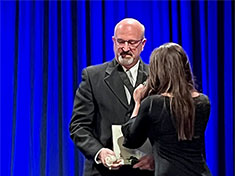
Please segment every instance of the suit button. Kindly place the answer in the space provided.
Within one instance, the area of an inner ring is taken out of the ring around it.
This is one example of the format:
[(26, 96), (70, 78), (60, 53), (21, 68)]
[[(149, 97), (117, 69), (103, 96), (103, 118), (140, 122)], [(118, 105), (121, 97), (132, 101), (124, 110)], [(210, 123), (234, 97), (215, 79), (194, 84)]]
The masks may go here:
[(130, 119), (131, 113), (127, 113), (127, 117), (129, 117)]

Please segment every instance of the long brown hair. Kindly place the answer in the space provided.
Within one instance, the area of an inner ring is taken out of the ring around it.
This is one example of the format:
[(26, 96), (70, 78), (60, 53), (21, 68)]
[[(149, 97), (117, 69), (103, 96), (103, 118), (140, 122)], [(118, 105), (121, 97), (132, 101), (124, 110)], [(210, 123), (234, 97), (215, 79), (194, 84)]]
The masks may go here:
[(161, 94), (166, 93), (170, 93), (170, 105), (172, 114), (175, 118), (176, 122), (176, 127), (178, 134), (178, 140), (191, 140), (194, 134), (194, 129), (195, 109), (193, 99), (191, 95), (192, 91), (196, 91), (194, 84), (193, 76), (188, 58), (185, 52), (181, 46), (177, 44), (173, 43), (166, 43), (157, 48), (152, 52), (150, 57), (149, 76), (147, 83), (146, 91), (145, 95)]

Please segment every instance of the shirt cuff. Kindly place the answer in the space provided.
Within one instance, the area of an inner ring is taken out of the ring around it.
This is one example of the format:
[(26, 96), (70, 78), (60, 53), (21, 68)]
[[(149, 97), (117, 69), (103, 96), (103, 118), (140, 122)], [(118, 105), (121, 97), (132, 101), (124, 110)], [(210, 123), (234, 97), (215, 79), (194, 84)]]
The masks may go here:
[(98, 156), (100, 152), (101, 152), (103, 148), (101, 148), (96, 154), (94, 160), (96, 163), (97, 164), (101, 164), (102, 163), (101, 160), (98, 159)]

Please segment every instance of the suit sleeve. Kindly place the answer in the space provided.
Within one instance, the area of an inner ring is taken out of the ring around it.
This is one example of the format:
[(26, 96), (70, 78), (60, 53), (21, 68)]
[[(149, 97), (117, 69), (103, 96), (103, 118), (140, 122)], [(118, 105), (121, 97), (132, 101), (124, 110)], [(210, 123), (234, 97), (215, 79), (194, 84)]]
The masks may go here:
[(79, 86), (79, 87), (76, 92), (74, 100), (74, 104), (72, 116), (69, 128), (70, 132), (70, 136), (75, 144), (87, 158), (94, 159), (95, 156), (98, 151), (102, 148), (103, 148), (102, 144), (96, 139), (93, 133), (93, 122), (95, 118), (95, 108), (94, 99), (91, 86), (89, 79), (89, 75), (87, 71), (87, 69), (84, 69), (82, 73), (82, 81)]

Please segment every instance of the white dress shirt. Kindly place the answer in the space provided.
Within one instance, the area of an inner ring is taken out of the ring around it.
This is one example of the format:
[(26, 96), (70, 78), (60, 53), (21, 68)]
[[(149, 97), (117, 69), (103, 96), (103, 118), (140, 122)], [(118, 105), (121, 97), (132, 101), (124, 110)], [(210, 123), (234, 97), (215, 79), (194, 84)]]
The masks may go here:
[[(138, 71), (140, 61), (138, 61), (137, 64), (128, 70), (124, 67), (122, 65), (124, 72), (126, 72), (127, 75), (130, 81), (134, 88), (136, 83)], [(124, 87), (126, 95), (128, 102), (128, 104), (130, 104), (131, 98), (132, 95), (130, 93), (127, 87), (124, 85)]]

